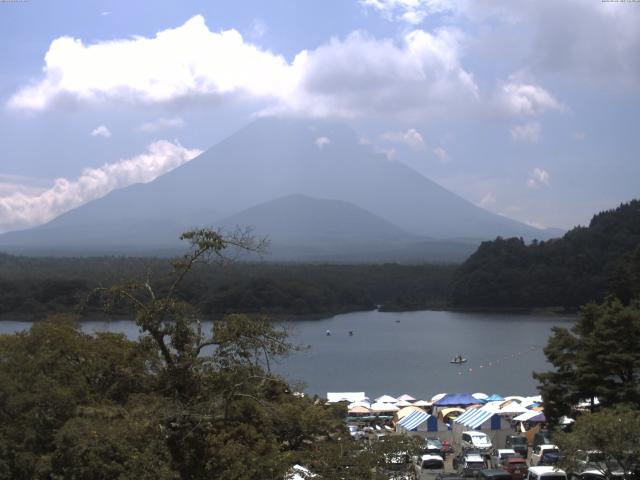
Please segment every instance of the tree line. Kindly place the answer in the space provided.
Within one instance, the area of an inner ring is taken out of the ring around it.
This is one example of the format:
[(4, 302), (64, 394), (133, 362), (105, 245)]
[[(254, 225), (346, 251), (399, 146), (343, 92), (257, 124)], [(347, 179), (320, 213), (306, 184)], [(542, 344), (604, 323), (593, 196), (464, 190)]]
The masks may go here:
[(594, 216), (588, 227), (576, 227), (559, 239), (526, 244), (522, 238), (499, 239), (482, 243), (476, 252), (457, 269), (450, 286), (451, 306), (467, 308), (540, 308), (557, 307), (574, 311), (580, 306), (590, 302), (600, 302), (609, 294), (614, 294), (626, 304), (630, 300), (632, 292), (640, 283), (640, 201), (634, 200), (612, 210), (601, 212)]
[[(285, 264), (240, 262), (221, 266), (197, 265), (176, 293), (184, 300), (197, 305), (203, 315), (209, 318), (218, 318), (228, 313), (266, 314), (291, 316), (322, 315), (361, 310), (369, 310), (380, 304), (389, 309), (408, 310), (443, 305), (447, 302), (448, 286), (456, 267), (452, 265), (424, 264), (417, 265), (383, 264)], [(92, 289), (150, 277), (158, 279), (158, 288), (161, 292), (168, 287), (170, 280), (170, 268), (166, 259), (158, 258), (91, 257), (83, 258), (52, 258), (24, 257), (0, 254), (0, 318), (43, 318), (50, 314), (65, 312), (84, 301)], [(131, 315), (130, 306), (122, 304), (114, 313), (124, 316)], [(99, 305), (93, 304), (85, 312), (88, 316), (100, 313)]]

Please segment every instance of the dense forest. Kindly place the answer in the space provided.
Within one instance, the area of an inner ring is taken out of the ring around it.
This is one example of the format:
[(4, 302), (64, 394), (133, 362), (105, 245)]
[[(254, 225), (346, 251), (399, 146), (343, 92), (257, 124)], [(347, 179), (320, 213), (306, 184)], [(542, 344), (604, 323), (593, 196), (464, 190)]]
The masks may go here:
[[(370, 309), (383, 304), (384, 308), (404, 310), (445, 305), (450, 281), (456, 267), (452, 265), (403, 265), (393, 264), (359, 265), (244, 263), (225, 265), (199, 265), (181, 286), (178, 293), (182, 299), (196, 305), (205, 316), (215, 318), (231, 312), (260, 313), (275, 315), (319, 315)], [(149, 278), (155, 279), (157, 289), (168, 288), (171, 271), (166, 259), (111, 257), (63, 258), (40, 258), (0, 255), (0, 316), (7, 318), (43, 318), (51, 313), (66, 312), (85, 301), (94, 288)], [(89, 302), (85, 314), (94, 315), (101, 309)], [(114, 314), (126, 316), (130, 313), (125, 306), (116, 306)]]
[(634, 200), (612, 210), (601, 212), (593, 217), (588, 227), (576, 227), (559, 239), (527, 244), (521, 239), (513, 238), (484, 242), (472, 256), (456, 271), (451, 286), (452, 307), (475, 308), (543, 308), (558, 307), (571, 310), (590, 302), (600, 302), (608, 294), (614, 294), (624, 302), (628, 302), (633, 290), (640, 286), (640, 201)]
[[(634, 200), (615, 209), (594, 215), (588, 227), (575, 227), (562, 238), (527, 244), (519, 238), (501, 239), (483, 243), (462, 266), (441, 264), (402, 265), (398, 264), (316, 264), (240, 262), (223, 265), (198, 265), (177, 292), (182, 300), (192, 303), (208, 318), (218, 318), (228, 313), (266, 314), (283, 317), (324, 315), (350, 311), (372, 309), (378, 304), (382, 310), (404, 311), (428, 308), (505, 309), (557, 308), (575, 310), (581, 305), (594, 301), (599, 302), (610, 292), (626, 303), (640, 284), (640, 201)], [(0, 318), (43, 318), (52, 313), (67, 312), (84, 302), (94, 288), (152, 278), (158, 291), (168, 288), (172, 267), (162, 258), (96, 257), (61, 258), (25, 257), (0, 254)], [(90, 301), (84, 311), (85, 315), (97, 315), (101, 310)], [(127, 317), (130, 313), (126, 307), (116, 305), (113, 314)]]

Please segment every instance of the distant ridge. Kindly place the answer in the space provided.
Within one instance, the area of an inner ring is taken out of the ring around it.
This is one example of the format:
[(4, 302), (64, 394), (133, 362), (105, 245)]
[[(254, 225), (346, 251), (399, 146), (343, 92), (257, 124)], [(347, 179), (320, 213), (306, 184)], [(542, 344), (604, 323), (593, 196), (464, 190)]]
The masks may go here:
[[(402, 248), (406, 252), (407, 242), (422, 242), (427, 249), (432, 241), (447, 242), (453, 238), (469, 238), (474, 242), (497, 237), (547, 238), (547, 232), (484, 210), (443, 188), (400, 162), (393, 162), (359, 142), (358, 136), (348, 127), (339, 123), (293, 119), (262, 118), (240, 130), (191, 161), (149, 183), (133, 185), (86, 204), (34, 229), (0, 235), (0, 249), (25, 253), (45, 250), (49, 253), (83, 251), (110, 253), (154, 252), (178, 247), (177, 235), (188, 227), (219, 224), (223, 220), (260, 228), (275, 239), (284, 240), (334, 239), (343, 243), (334, 253), (344, 255), (344, 242), (351, 237), (357, 245), (364, 238), (388, 242), (395, 236), (403, 245), (386, 243), (384, 249)], [(318, 200), (313, 215), (294, 208), (296, 203), (313, 202), (309, 199)], [(295, 219), (306, 228), (297, 228), (288, 218)], [(278, 208), (287, 209), (288, 215), (276, 214)], [(321, 254), (329, 253), (325, 240)], [(270, 213), (263, 215), (256, 213), (261, 208)], [(314, 245), (305, 243), (302, 247), (314, 249)], [(302, 195), (292, 202), (291, 195)]]

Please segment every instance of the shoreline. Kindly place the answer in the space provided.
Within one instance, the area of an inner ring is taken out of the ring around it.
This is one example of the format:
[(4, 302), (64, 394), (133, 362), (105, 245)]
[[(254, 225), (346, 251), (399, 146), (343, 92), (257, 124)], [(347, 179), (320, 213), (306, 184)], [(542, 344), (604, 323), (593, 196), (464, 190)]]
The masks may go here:
[[(347, 308), (306, 314), (284, 313), (236, 312), (203, 317), (202, 321), (219, 321), (227, 315), (235, 314), (244, 315), (254, 318), (264, 317), (268, 320), (274, 322), (320, 321), (340, 315), (360, 312), (403, 313), (427, 311), (465, 313), (502, 314), (541, 315), (556, 316), (575, 315), (579, 313), (579, 308), (568, 310), (560, 307), (544, 308), (516, 308), (460, 307), (438, 304), (421, 306), (421, 307), (401, 309), (387, 308), (382, 304), (375, 308), (368, 309), (358, 308)], [(74, 314), (74, 312), (53, 312), (43, 315), (39, 314), (34, 318), (34, 314), (0, 314), (0, 322), (14, 321), (36, 323), (44, 320), (49, 316), (61, 314)], [(132, 313), (124, 313), (120, 315), (108, 315), (99, 311), (81, 316), (78, 320), (78, 323), (94, 321), (134, 321)]]

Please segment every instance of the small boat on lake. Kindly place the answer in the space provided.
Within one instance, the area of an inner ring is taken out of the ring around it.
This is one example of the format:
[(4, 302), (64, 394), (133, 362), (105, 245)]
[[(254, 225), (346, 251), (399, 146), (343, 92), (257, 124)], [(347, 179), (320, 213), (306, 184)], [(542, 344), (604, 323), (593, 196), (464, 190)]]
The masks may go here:
[(328, 328), (326, 331), (326, 335), (329, 336), (331, 335), (331, 332)]
[(460, 354), (459, 354), (453, 358), (450, 362), (450, 363), (455, 364), (463, 364), (467, 362), (467, 359), (465, 358)]

